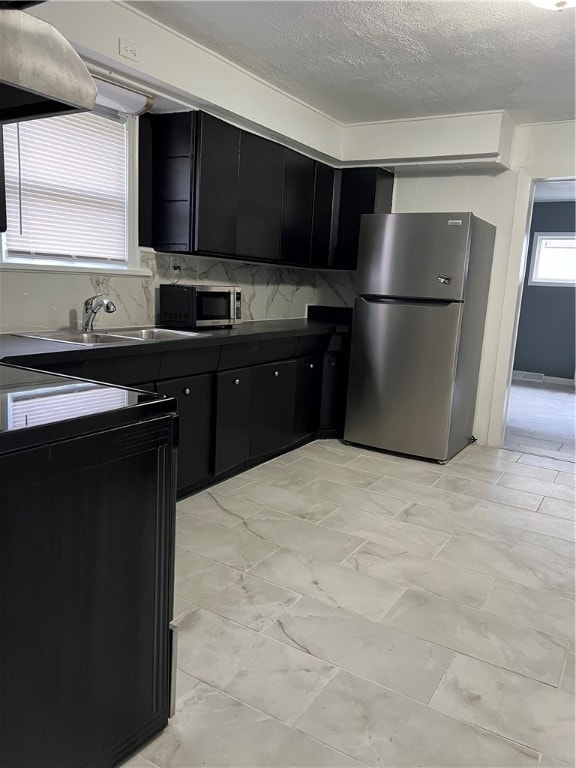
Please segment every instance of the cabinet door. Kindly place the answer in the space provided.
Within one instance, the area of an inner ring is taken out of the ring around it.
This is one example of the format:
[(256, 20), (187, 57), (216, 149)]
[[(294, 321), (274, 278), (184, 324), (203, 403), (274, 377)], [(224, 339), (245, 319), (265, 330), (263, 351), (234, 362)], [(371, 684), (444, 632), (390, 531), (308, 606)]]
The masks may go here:
[(317, 432), (319, 428), (322, 379), (322, 358), (316, 356), (297, 359), (297, 366), (295, 408), (294, 431), (294, 441), (300, 440)]
[(378, 168), (352, 168), (342, 170), (338, 228), (338, 237), (332, 266), (341, 269), (356, 269), (361, 215), (367, 213), (389, 213), (391, 209), (392, 190), (394, 178), (393, 174)]
[(225, 255), (236, 255), (236, 246), (238, 201), (240, 137), (240, 129), (204, 113), (199, 113), (197, 128), (196, 175), (195, 251)]
[(280, 260), (285, 263), (308, 265), (310, 261), (310, 250), (311, 244), (315, 161), (292, 150), (284, 148), (284, 163), (281, 247)]
[(311, 265), (321, 267), (330, 266), (336, 241), (338, 221), (338, 210), (340, 195), (341, 172), (322, 163), (316, 162), (315, 171), (313, 218), (311, 250)]
[(322, 394), (320, 412), (320, 430), (330, 433), (329, 437), (342, 437), (344, 425), (348, 374), (348, 355), (346, 351), (325, 352), (323, 363)]
[(294, 360), (257, 366), (253, 370), (251, 412), (250, 457), (254, 457), (280, 450), (293, 442), (296, 376), (296, 362)]
[(246, 132), (242, 132), (240, 147), (239, 195), (237, 231), (237, 255), (251, 259), (271, 261), (279, 261), (282, 211), (283, 147), (270, 141)]
[(153, 174), (153, 220), (152, 233), (154, 246), (157, 250), (191, 252), (192, 199), (192, 180), (194, 145), (193, 141), (194, 125), (193, 112), (153, 116), (153, 153), (154, 157)]
[(177, 488), (180, 496), (187, 491), (207, 480), (213, 473), (212, 467), (213, 425), (213, 374), (206, 374), (157, 383), (157, 393), (176, 398), (178, 403), (179, 427), (179, 439), (177, 469)]
[[(169, 626), (173, 572), (174, 500), (171, 491), (171, 416), (0, 456), (0, 561), (3, 567), (0, 588), (0, 641), (0, 765), (15, 768), (38, 766), (66, 768), (118, 765), (166, 725), (169, 711)], [(21, 616), (24, 604), (34, 617), (34, 628)]]
[(242, 368), (216, 374), (216, 390), (217, 394), (216, 409), (215, 475), (217, 475), (241, 464), (249, 458), (250, 428), (250, 411), (252, 380), (252, 368)]

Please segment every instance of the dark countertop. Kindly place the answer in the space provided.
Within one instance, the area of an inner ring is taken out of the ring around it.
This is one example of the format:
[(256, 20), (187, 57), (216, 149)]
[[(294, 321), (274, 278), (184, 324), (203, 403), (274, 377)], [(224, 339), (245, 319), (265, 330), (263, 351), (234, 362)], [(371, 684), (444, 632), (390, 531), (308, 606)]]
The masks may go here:
[(176, 403), (173, 399), (121, 387), (82, 381), (78, 379), (6, 365), (0, 363), (0, 455), (79, 436), (114, 428), (176, 412)]
[[(201, 335), (188, 338), (168, 341), (133, 342), (128, 340), (124, 343), (89, 346), (49, 341), (35, 338), (27, 338), (13, 334), (0, 334), (0, 360), (40, 368), (44, 364), (65, 363), (86, 360), (87, 356), (92, 360), (120, 357), (124, 358), (134, 355), (219, 346), (295, 336), (332, 334), (338, 330), (349, 330), (345, 325), (341, 327), (334, 322), (300, 319), (244, 322), (236, 328), (202, 331)], [(96, 329), (94, 331), (113, 332), (110, 328)]]

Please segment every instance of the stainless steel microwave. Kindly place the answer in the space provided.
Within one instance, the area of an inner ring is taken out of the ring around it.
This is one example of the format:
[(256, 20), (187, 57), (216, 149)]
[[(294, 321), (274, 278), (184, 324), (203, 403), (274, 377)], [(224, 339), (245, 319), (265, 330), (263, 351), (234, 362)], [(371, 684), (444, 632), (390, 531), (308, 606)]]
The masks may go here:
[(228, 327), (241, 323), (241, 289), (236, 286), (161, 284), (159, 298), (159, 321), (162, 326), (178, 328)]

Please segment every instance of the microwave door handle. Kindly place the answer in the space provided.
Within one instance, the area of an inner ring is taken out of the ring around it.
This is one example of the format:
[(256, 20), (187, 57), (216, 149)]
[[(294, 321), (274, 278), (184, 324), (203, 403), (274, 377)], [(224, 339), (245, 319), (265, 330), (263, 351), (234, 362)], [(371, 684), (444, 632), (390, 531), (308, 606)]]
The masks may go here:
[(235, 290), (231, 290), (230, 293), (230, 303), (229, 312), (230, 322), (232, 323), (234, 322), (235, 314)]

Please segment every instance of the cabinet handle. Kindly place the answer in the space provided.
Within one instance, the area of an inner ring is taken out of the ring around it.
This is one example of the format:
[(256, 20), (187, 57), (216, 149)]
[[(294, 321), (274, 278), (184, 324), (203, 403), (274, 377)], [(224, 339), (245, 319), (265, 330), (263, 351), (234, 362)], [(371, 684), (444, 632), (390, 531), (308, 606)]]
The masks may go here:
[(236, 385), (239, 385), (240, 381), (240, 379), (236, 378), (233, 383)]
[(184, 388), (183, 390), (183, 394), (186, 395), (190, 395), (191, 391), (190, 388)]
[(274, 371), (274, 376), (277, 377), (279, 376), (279, 372), (278, 371)]
[(314, 368), (314, 364), (310, 363), (312, 364), (309, 364), (309, 368), (312, 369)]

